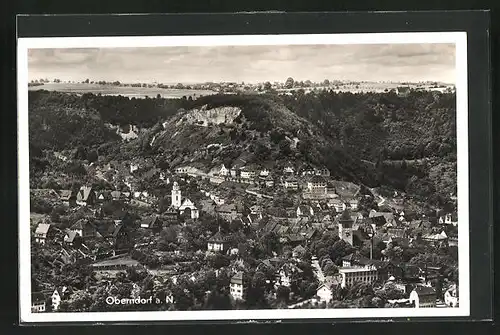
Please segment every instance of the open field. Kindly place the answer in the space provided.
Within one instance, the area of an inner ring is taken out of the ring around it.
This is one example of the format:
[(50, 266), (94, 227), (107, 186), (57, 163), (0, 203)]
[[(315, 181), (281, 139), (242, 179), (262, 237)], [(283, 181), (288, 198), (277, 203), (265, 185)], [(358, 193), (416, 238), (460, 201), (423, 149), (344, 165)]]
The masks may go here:
[(213, 94), (217, 92), (209, 90), (177, 89), (165, 89), (154, 87), (129, 87), (109, 85), (90, 84), (80, 83), (48, 83), (38, 86), (30, 86), (28, 90), (43, 90), (63, 92), (82, 94), (85, 93), (89, 93), (107, 95), (119, 95), (128, 97), (143, 98), (147, 97), (154, 98), (159, 94), (163, 98), (180, 98), (184, 96), (189, 97), (189, 96), (196, 97)]

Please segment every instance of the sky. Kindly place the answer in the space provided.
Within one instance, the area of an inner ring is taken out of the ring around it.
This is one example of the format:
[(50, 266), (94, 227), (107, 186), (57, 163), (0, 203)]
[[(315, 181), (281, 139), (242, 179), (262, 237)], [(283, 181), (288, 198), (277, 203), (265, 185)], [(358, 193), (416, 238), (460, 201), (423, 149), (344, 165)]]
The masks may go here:
[(455, 44), (425, 44), (388, 44), (306, 45), (239, 46), (187, 47), (99, 48), (32, 49), (28, 50), (28, 66), (29, 80), (45, 78), (50, 80), (57, 78), (65, 81), (100, 80), (132, 83), (136, 82), (183, 83), (218, 82), (222, 81), (254, 83), (268, 81), (278, 81), (283, 82), (289, 77), (299, 80), (323, 81), (324, 79), (335, 80), (376, 81), (438, 81), (455, 84)]

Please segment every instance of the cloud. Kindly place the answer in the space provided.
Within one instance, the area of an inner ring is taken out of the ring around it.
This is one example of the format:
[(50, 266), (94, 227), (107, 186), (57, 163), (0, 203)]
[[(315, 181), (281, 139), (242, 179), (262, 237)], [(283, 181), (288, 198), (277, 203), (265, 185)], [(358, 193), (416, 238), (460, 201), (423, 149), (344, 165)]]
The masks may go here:
[(289, 76), (299, 80), (345, 79), (382, 81), (387, 80), (425, 80), (454, 81), (455, 59), (455, 46), (451, 44), (375, 44), (371, 45), (308, 45), (276, 46), (228, 46), (206, 47), (109, 48), (67, 49), (30, 49), (28, 55), (30, 79), (42, 77), (52, 78), (56, 75), (62, 80), (82, 80), (86, 78), (97, 80), (179, 82), (224, 81), (244, 81), (248, 82), (284, 80)]

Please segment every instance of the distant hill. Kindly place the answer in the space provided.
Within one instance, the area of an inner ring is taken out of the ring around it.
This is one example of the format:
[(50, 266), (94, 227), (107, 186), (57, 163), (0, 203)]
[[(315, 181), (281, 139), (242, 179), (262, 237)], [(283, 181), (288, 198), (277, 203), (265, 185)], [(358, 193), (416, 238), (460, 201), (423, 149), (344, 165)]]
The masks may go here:
[(161, 152), (169, 157), (175, 166), (194, 162), (201, 163), (208, 170), (223, 163), (230, 166), (238, 162), (239, 158), (244, 157), (245, 165), (282, 166), (291, 162), (294, 166), (309, 165), (329, 168), (333, 176), (345, 179), (373, 183), (375, 175), (369, 176), (360, 160), (338, 149), (338, 144), (325, 137), (320, 128), (289, 110), (278, 97), (271, 95), (216, 95), (203, 97), (193, 101), (187, 110), (183, 110), (163, 123), (163, 129), (149, 136), (154, 139), (152, 146), (153, 152)]
[(28, 108), (29, 126), (30, 145), (41, 150), (51, 149), (56, 150), (73, 149), (79, 146), (91, 146), (113, 141), (117, 141), (121, 138), (114, 131), (106, 127), (99, 113), (94, 108), (88, 108), (82, 102), (80, 97), (73, 95), (49, 94), (40, 91), (29, 93), (29, 104)]

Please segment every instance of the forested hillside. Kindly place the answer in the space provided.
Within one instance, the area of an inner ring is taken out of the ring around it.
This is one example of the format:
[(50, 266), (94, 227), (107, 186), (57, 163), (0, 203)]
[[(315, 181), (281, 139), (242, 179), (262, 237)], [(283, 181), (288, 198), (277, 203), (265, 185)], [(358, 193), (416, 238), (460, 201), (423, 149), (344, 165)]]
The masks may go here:
[(291, 110), (310, 121), (322, 129), (325, 136), (341, 146), (343, 151), (372, 163), (376, 170), (378, 183), (390, 185), (398, 189), (421, 195), (430, 195), (448, 198), (450, 194), (456, 194), (456, 94), (424, 91), (412, 91), (408, 96), (402, 97), (393, 92), (357, 94), (347, 93), (336, 93), (325, 91), (307, 94), (297, 91), (293, 96), (283, 96), (284, 104)]
[[(82, 145), (87, 151), (96, 150), (105, 160), (118, 159), (131, 159), (138, 156), (149, 156), (173, 166), (188, 162), (197, 162), (209, 169), (221, 163), (230, 165), (243, 155), (247, 158), (247, 163), (292, 162), (324, 166), (330, 169), (333, 177), (356, 182), (370, 187), (387, 186), (427, 199), (436, 204), (446, 202), (452, 194), (456, 194), (456, 142), (455, 95), (450, 93), (424, 92), (412, 92), (408, 97), (401, 97), (392, 92), (355, 94), (324, 91), (305, 93), (299, 90), (290, 95), (265, 94), (205, 96), (197, 99), (137, 99), (118, 96), (103, 96), (91, 94), (77, 95), (43, 91), (30, 92), (29, 99), (30, 144), (36, 151), (73, 149)], [(232, 122), (201, 126), (188, 121), (193, 110), (234, 107), (242, 111)], [(107, 127), (106, 123), (120, 126), (135, 125), (143, 130), (137, 139), (125, 144), (116, 133)], [(211, 150), (204, 150), (210, 145), (215, 145)]]

